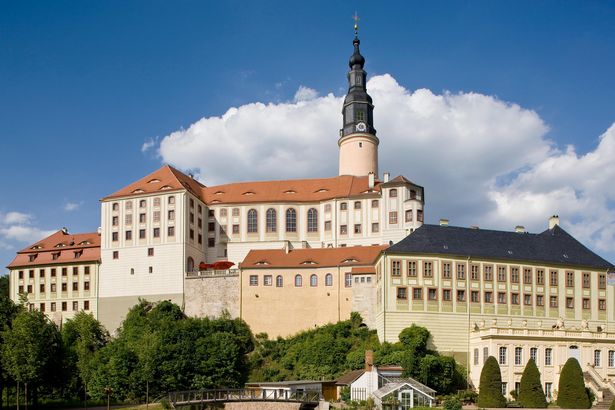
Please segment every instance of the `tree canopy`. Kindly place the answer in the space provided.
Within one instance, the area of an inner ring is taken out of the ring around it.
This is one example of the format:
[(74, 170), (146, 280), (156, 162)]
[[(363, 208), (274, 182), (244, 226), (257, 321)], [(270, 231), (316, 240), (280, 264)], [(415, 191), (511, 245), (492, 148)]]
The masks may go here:
[(547, 403), (540, 379), (540, 373), (533, 359), (530, 359), (527, 363), (525, 367), (521, 378), (518, 399), (522, 406), (526, 408), (547, 408)]
[(502, 393), (502, 381), (500, 367), (495, 357), (489, 355), (483, 366), (480, 377), (479, 392), (477, 405), (480, 407), (489, 408), (500, 408), (506, 406), (506, 400)]
[(558, 390), (557, 403), (561, 408), (581, 409), (592, 407), (587, 393), (585, 387), (583, 375), (580, 365), (577, 359), (571, 357), (566, 362), (560, 374)]

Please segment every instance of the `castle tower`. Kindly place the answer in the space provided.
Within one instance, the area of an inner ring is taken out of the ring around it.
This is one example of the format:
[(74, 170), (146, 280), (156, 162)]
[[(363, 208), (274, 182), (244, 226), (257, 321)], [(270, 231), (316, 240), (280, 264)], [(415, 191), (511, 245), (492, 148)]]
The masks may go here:
[(340, 131), (340, 137), (338, 141), (339, 149), (339, 175), (367, 176), (370, 172), (378, 176), (378, 149), (379, 141), (376, 135), (376, 131), (373, 126), (373, 108), (372, 99), (366, 92), (366, 73), (363, 68), (365, 61), (359, 50), (360, 41), (358, 37), (358, 25), (355, 24), (354, 52), (350, 58), (349, 63), (350, 70), (347, 76), (349, 87), (344, 103), (342, 112), (343, 116), (343, 127)]

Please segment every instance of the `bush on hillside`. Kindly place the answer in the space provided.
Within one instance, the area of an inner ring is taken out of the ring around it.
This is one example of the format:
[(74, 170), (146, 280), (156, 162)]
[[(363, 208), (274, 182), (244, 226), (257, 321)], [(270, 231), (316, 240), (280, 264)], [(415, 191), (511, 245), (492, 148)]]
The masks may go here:
[(500, 368), (496, 359), (491, 355), (484, 363), (480, 378), (479, 393), (477, 405), (480, 407), (491, 408), (498, 408), (506, 406), (506, 400), (502, 394), (502, 382)]
[(569, 358), (566, 362), (561, 372), (559, 382), (557, 404), (562, 408), (578, 409), (589, 408), (591, 405), (588, 395), (585, 388), (584, 380), (582, 371), (578, 361), (574, 358)]
[(530, 359), (526, 365), (521, 378), (518, 399), (524, 408), (546, 408), (547, 404), (540, 378), (540, 373), (533, 359)]

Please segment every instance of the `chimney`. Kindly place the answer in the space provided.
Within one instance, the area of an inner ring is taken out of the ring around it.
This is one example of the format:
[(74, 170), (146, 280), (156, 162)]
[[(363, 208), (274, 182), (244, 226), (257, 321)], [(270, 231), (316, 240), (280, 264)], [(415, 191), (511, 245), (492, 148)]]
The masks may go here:
[(62, 231), (63, 234), (67, 235), (69, 233), (67, 227), (62, 227), (61, 231)]
[(518, 225), (515, 228), (515, 232), (518, 233), (525, 233), (526, 231), (524, 226)]
[(470, 228), (471, 229), (477, 230), (480, 229), (478, 225), (471, 225)]
[(289, 253), (291, 249), (291, 245), (290, 240), (289, 242), (288, 240), (284, 242), (284, 250), (287, 255)]
[(371, 372), (373, 368), (374, 358), (374, 354), (373, 350), (366, 350), (365, 353), (365, 371)]
[(548, 225), (549, 230), (553, 229), (557, 224), (558, 226), (560, 222), (559, 217), (558, 215), (554, 215), (549, 218)]
[(97, 230), (97, 234), (100, 236), (102, 232), (102, 228), (100, 227), (98, 227)]
[(368, 177), (368, 189), (371, 190), (374, 188), (375, 182), (375, 176), (373, 172), (369, 172)]
[(390, 178), (390, 174), (389, 172), (385, 172), (383, 177), (383, 181), (384, 183), (388, 182)]
[(439, 221), (439, 225), (442, 226), (448, 226), (449, 224), (449, 220), (447, 219), (440, 219)]

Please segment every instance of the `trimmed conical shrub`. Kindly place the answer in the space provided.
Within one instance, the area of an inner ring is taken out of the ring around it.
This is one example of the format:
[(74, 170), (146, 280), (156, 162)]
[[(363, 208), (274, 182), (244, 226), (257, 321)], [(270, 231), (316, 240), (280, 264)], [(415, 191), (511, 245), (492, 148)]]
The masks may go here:
[(557, 403), (560, 408), (578, 409), (589, 408), (591, 404), (585, 388), (584, 380), (582, 371), (578, 361), (574, 358), (569, 358), (566, 362), (561, 372), (559, 381)]
[(530, 359), (526, 365), (521, 378), (518, 399), (519, 403), (526, 408), (547, 408), (547, 403), (541, 383), (540, 377), (540, 373), (533, 359)]
[(482, 369), (480, 378), (479, 393), (477, 405), (484, 408), (500, 408), (506, 406), (506, 400), (502, 394), (502, 382), (500, 368), (496, 359), (491, 355), (485, 362)]

